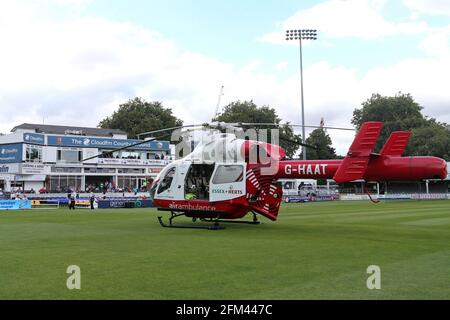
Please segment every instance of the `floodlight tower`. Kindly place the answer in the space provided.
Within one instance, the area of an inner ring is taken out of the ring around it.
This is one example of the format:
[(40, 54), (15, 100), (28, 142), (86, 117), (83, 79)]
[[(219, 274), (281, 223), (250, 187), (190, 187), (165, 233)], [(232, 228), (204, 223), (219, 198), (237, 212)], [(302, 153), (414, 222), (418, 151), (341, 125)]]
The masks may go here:
[[(302, 48), (302, 40), (317, 40), (317, 29), (295, 29), (291, 30), (286, 30), (286, 41), (295, 40), (299, 40), (300, 56), (300, 71), (301, 93), (301, 98), (302, 120), (302, 139), (304, 144), (306, 143), (305, 128), (305, 123), (304, 100), (303, 76)], [(302, 148), (303, 159), (306, 160), (306, 148), (304, 145)]]

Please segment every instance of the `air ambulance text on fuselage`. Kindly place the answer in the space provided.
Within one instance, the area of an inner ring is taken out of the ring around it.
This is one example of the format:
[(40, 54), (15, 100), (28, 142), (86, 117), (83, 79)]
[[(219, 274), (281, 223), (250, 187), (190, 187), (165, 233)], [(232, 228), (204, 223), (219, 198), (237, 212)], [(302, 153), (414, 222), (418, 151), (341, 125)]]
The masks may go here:
[(310, 175), (308, 176), (326, 175), (328, 164), (319, 164), (315, 165), (309, 164), (303, 164), (295, 165), (287, 164), (285, 167), (285, 174), (288, 175), (294, 174), (297, 175)]

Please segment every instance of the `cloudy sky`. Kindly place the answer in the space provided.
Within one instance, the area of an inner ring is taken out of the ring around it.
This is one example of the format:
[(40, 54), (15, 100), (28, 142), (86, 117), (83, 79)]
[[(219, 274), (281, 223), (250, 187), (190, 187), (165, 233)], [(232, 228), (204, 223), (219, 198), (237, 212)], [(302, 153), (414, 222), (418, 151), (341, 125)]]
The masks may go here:
[[(267, 104), (275, 108), (283, 120), (301, 124), (299, 84), (299, 56), (297, 43), (285, 42), (284, 31), (291, 28), (313, 28), (319, 30), (319, 40), (304, 45), (306, 123), (318, 126), (321, 116), (329, 126), (350, 126), (352, 111), (375, 92), (390, 96), (400, 91), (411, 94), (424, 108), (425, 114), (450, 123), (450, 0), (338, 0), (316, 1), (280, 0), (62, 0), (0, 0), (0, 132), (6, 133), (22, 122), (93, 126), (127, 100), (136, 96), (161, 101), (187, 124), (209, 121), (213, 117), (221, 85), (225, 87), (222, 105), (235, 100), (253, 100), (260, 105)], [(336, 148), (343, 155), (352, 139), (351, 132), (330, 132)]]

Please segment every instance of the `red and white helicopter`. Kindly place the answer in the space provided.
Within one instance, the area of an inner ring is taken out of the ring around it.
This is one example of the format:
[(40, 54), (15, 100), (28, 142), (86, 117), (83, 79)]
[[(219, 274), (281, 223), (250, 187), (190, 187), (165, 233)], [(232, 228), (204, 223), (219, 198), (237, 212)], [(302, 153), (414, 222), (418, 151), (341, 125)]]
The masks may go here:
[[(283, 178), (302, 179), (334, 179), (338, 184), (355, 180), (376, 181), (418, 181), (426, 179), (445, 179), (447, 175), (447, 164), (443, 159), (432, 157), (402, 157), (410, 137), (410, 132), (393, 132), (379, 154), (372, 153), (383, 126), (382, 122), (366, 122), (361, 127), (344, 160), (285, 160), (285, 151), (277, 145), (254, 140), (240, 139), (233, 134), (214, 133), (207, 142), (200, 144), (187, 156), (170, 164), (162, 170), (151, 186), (151, 195), (154, 206), (160, 210), (171, 212), (168, 225), (159, 217), (160, 224), (164, 227), (221, 229), (220, 222), (225, 222), (258, 224), (257, 215), (261, 215), (273, 221), (277, 220), (283, 193), (278, 180)], [(209, 226), (201, 225), (174, 225), (173, 220), (180, 216), (190, 217), (195, 222), (199, 220), (213, 223)], [(239, 221), (249, 213), (253, 214), (253, 221)]]

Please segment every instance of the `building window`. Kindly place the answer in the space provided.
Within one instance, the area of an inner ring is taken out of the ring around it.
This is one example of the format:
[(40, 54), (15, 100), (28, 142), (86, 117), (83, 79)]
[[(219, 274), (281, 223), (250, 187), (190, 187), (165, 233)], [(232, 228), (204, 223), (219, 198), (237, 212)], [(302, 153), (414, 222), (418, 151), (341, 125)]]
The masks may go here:
[(82, 168), (78, 167), (52, 167), (51, 170), (52, 173), (80, 173), (82, 172)]
[(70, 190), (75, 191), (82, 190), (81, 187), (81, 183), (82, 177), (80, 176), (51, 176), (50, 179), (47, 179), (46, 184), (46, 189), (50, 192), (59, 193), (63, 192), (67, 192)]
[(90, 173), (90, 174), (94, 173), (103, 174), (114, 174), (116, 173), (116, 169), (114, 168), (102, 168), (92, 167), (83, 168), (85, 173)]
[(119, 156), (119, 152), (115, 152), (112, 150), (101, 149), (100, 152), (99, 158), (109, 159), (114, 158), (118, 158)]
[(119, 168), (118, 171), (119, 174), (145, 174), (145, 169), (135, 168)]
[(143, 157), (141, 158), (141, 154), (143, 153), (136, 151), (122, 151), (121, 158), (124, 159), (146, 159)]
[(139, 179), (138, 177), (128, 176), (119, 176), (118, 179), (118, 189), (126, 191), (132, 191), (136, 188), (138, 187), (138, 183)]
[(75, 149), (67, 148), (57, 149), (57, 160), (58, 162), (67, 163), (77, 163), (81, 162), (82, 158), (82, 151)]
[(26, 162), (42, 162), (42, 150), (43, 150), (42, 146), (27, 145), (26, 148)]
[(159, 160), (163, 160), (169, 158), (169, 152), (167, 151), (165, 152), (155, 152), (147, 153), (147, 159), (151, 159), (152, 160), (154, 159)]

